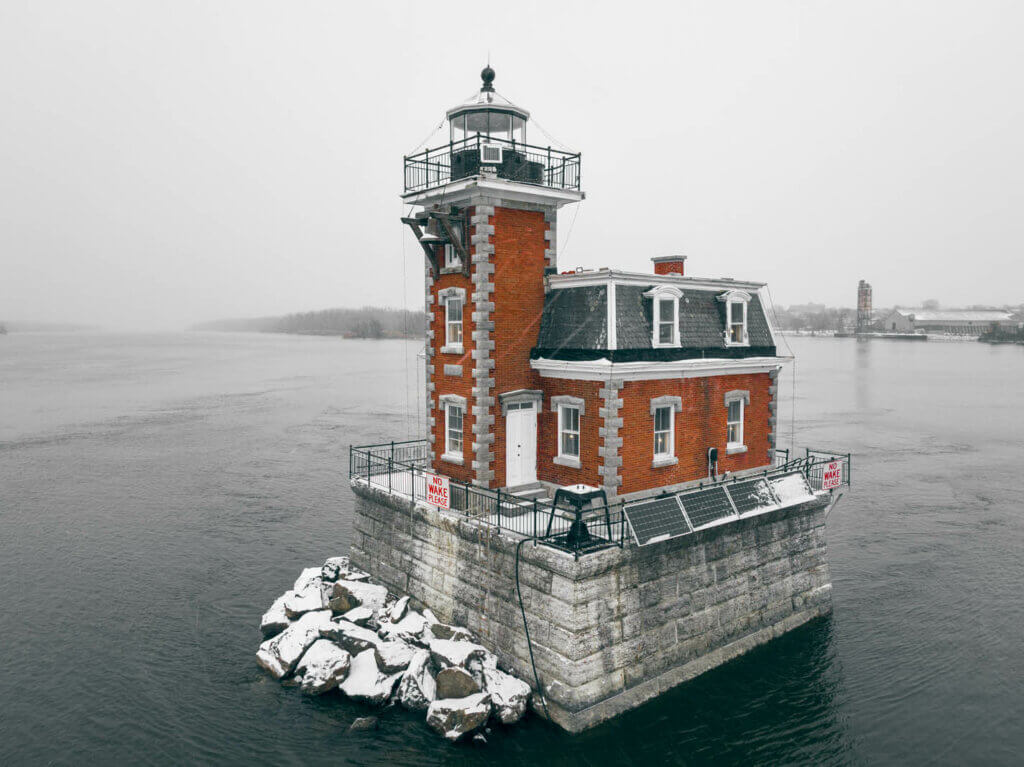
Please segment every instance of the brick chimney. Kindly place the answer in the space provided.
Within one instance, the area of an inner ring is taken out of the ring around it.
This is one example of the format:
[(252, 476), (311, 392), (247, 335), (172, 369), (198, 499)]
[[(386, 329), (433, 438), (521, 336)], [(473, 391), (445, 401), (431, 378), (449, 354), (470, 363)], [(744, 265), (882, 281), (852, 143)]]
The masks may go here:
[(651, 259), (654, 264), (654, 273), (658, 275), (673, 274), (684, 275), (684, 266), (687, 256), (683, 255), (672, 255), (670, 256), (655, 257)]

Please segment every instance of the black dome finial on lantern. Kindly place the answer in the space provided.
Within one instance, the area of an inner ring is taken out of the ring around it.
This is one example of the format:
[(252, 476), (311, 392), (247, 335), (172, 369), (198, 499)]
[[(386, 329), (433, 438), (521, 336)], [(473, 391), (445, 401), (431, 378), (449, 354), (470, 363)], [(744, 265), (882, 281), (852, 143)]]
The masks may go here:
[(494, 90), (492, 83), (495, 78), (495, 71), (488, 64), (481, 72), (481, 76), (483, 84), (481, 91), (489, 92)]

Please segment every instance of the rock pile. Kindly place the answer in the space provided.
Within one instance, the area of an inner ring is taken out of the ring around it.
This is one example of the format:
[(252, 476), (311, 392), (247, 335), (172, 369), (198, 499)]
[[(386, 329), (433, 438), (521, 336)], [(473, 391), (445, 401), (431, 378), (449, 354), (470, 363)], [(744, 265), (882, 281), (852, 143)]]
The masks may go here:
[(368, 575), (351, 567), (347, 557), (328, 558), (321, 568), (305, 568), (291, 590), (276, 599), (260, 623), (264, 639), (257, 653), (257, 662), (275, 678), (294, 681), (304, 693), (318, 695), (337, 690), (349, 698), (375, 705), (398, 704), (410, 710), (426, 712), (426, 724), (453, 742), (477, 731), (492, 718), (506, 725), (520, 721), (529, 703), (530, 686), (498, 668), (496, 657), (477, 642), (466, 628), (441, 623), (428, 609), (418, 612), (410, 608), (410, 597), (390, 595), (385, 587), (371, 583)]

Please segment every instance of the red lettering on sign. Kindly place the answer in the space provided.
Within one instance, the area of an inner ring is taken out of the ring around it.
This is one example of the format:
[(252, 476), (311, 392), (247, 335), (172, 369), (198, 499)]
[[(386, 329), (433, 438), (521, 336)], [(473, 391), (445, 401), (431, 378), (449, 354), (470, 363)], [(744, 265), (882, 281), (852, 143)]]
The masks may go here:
[(450, 508), (450, 489), (449, 478), (443, 476), (431, 474), (426, 474), (426, 498), (427, 502), (445, 510)]

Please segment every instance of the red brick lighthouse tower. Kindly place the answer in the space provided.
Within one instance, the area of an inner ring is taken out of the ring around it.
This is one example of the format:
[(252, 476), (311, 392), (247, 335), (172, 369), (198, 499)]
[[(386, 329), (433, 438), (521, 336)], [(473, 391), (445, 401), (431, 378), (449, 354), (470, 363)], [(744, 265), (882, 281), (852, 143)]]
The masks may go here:
[(477, 96), (448, 110), (449, 144), (405, 158), (405, 201), (421, 208), (416, 215), (402, 220), (411, 227), (426, 254), (426, 305), (429, 321), (426, 346), (427, 432), (435, 471), (481, 487), (522, 487), (537, 482), (538, 440), (553, 439), (538, 428), (543, 399), (539, 375), (531, 369), (530, 356), (536, 343), (545, 301), (545, 276), (556, 272), (556, 220), (559, 207), (580, 201), (580, 155), (528, 144), (529, 112), (499, 95), (494, 88), (495, 71), (488, 66), (481, 73), (483, 83)]

